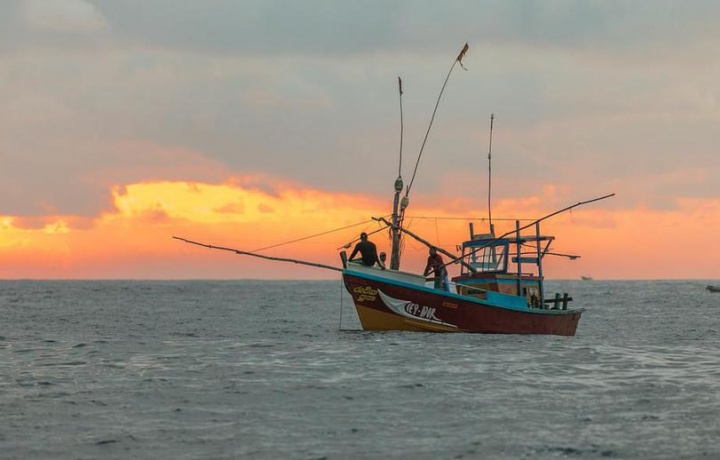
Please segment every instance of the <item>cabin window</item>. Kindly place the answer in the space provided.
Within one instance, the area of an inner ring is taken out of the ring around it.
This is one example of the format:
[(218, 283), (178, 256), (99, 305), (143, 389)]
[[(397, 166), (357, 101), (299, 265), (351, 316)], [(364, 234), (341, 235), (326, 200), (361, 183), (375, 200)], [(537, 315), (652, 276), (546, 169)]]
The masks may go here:
[(507, 245), (493, 245), (476, 248), (468, 248), (469, 252), (467, 260), (469, 260), (469, 264), (479, 272), (505, 272), (507, 268)]

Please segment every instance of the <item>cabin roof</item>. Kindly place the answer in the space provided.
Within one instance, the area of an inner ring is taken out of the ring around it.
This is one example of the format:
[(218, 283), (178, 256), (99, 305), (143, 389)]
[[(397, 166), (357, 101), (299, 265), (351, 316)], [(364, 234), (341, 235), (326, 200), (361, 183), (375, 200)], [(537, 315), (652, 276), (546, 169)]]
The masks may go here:
[(532, 236), (522, 236), (519, 238), (515, 237), (497, 238), (479, 238), (463, 242), (463, 248), (499, 246), (509, 244), (525, 243), (530, 242), (550, 241), (554, 240), (555, 236), (534, 235)]

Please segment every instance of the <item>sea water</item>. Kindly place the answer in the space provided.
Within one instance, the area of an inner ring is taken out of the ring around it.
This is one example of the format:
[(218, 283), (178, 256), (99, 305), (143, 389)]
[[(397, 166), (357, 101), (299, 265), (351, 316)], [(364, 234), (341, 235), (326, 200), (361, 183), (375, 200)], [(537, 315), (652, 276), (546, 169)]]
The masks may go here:
[(0, 459), (527, 459), (568, 458), (661, 459), (720, 459), (720, 295), (707, 292), (704, 281), (553, 281), (547, 291), (569, 292), (575, 305), (586, 308), (575, 337), (362, 332), (350, 299), (338, 280), (314, 282), (231, 281), (2, 281), (0, 292)]

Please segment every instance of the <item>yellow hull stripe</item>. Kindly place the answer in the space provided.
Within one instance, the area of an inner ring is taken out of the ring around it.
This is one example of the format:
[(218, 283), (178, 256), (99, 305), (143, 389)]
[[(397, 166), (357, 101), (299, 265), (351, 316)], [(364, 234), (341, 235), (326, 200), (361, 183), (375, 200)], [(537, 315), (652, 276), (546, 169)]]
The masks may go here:
[(387, 330), (396, 331), (427, 332), (464, 332), (458, 328), (436, 324), (428, 322), (406, 318), (393, 313), (382, 312), (375, 309), (366, 307), (361, 305), (356, 305), (356, 309), (361, 323), (364, 330), (375, 331), (383, 331)]

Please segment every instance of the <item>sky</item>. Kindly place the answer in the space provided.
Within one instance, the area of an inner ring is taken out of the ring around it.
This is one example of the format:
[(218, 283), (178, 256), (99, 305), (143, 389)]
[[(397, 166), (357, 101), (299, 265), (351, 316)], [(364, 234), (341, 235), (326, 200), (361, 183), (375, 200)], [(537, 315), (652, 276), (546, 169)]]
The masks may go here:
[[(543, 221), (543, 233), (554, 235), (553, 252), (581, 255), (580, 259), (548, 258), (544, 272), (549, 279), (720, 279), (720, 245), (715, 237), (720, 226), (720, 60), (720, 1), (614, 0), (333, 1), (239, 0), (0, 0), (0, 279), (336, 279), (335, 271), (269, 261), (190, 245), (171, 238), (175, 235), (209, 244), (339, 266), (338, 251), (366, 230), (381, 250), (389, 251), (388, 235), (372, 217), (390, 215), (394, 182), (400, 172), (407, 186), (414, 174), (406, 220), (411, 230), (452, 253), (467, 236), (471, 219), (480, 230), (488, 226), (488, 162), (490, 117), (493, 113), (491, 212), (499, 232), (579, 202), (612, 193), (616, 195)], [(404, 248), (402, 270), (423, 269), (427, 248), (409, 239)], [(466, 41), (470, 49), (450, 76), (421, 157), (419, 153), (445, 77)], [(400, 103), (397, 78), (402, 77), (402, 157)]]

